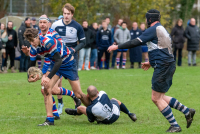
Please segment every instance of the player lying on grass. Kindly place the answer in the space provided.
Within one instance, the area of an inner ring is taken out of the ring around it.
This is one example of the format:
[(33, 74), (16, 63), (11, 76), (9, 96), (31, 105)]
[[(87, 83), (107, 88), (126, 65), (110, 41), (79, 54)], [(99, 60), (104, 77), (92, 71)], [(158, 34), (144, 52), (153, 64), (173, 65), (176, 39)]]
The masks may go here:
[(172, 84), (172, 81), (173, 75), (176, 69), (176, 66), (173, 54), (172, 53), (172, 48), (171, 39), (169, 34), (165, 28), (160, 24), (160, 13), (158, 10), (152, 9), (146, 13), (146, 21), (148, 25), (148, 29), (147, 29), (137, 38), (120, 45), (113, 45), (108, 48), (109, 53), (110, 52), (114, 50), (121, 49), (127, 49), (131, 48), (147, 43), (148, 47), (149, 61), (142, 64), (142, 69), (147, 70), (152, 66), (154, 69), (154, 71), (152, 79), (152, 100), (166, 119), (168, 120), (171, 126), (170, 127), (166, 132), (180, 132), (181, 128), (176, 121), (173, 115), (171, 108), (174, 108), (178, 110), (184, 114), (187, 122), (187, 126), (185, 127), (189, 128), (192, 122), (195, 111), (194, 109), (190, 109), (185, 106), (182, 104), (176, 99), (172, 97), (168, 96), (165, 95), (167, 91), (168, 91)]
[(65, 112), (70, 115), (79, 115), (84, 114), (88, 117), (88, 121), (91, 122), (97, 121), (97, 123), (110, 124), (114, 123), (119, 117), (120, 115), (120, 111), (124, 112), (125, 113), (135, 122), (137, 119), (135, 114), (134, 113), (130, 113), (129, 111), (123, 103), (115, 99), (114, 98), (110, 100), (107, 94), (103, 91), (98, 92), (98, 90), (93, 86), (89, 86), (87, 90), (87, 97), (90, 98), (91, 102), (91, 103), (88, 107), (82, 106), (80, 106), (76, 109), (71, 109), (69, 108), (65, 109)]
[[(47, 68), (49, 67), (44, 64), (42, 71), (39, 68), (35, 67), (31, 67), (29, 68), (27, 74), (28, 72), (28, 81), (31, 82), (35, 82), (41, 79), (41, 80), (46, 77), (47, 77), (50, 72), (46, 71), (48, 72), (44, 73), (46, 69), (43, 69), (46, 67)], [(62, 78), (62, 76), (57, 82), (53, 88), (52, 91), (52, 95), (65, 95), (70, 96), (72, 97), (76, 105), (75, 104), (75, 108), (76, 108), (81, 105), (81, 101), (77, 98), (75, 96), (73, 92), (73, 91), (68, 90), (63, 87), (59, 87), (60, 82)], [(54, 97), (52, 96), (53, 102), (53, 115), (55, 120), (60, 119), (60, 117), (57, 110)], [(45, 91), (43, 87), (41, 90), (41, 92), (43, 95), (43, 96), (45, 95), (44, 91)]]
[(37, 54), (44, 55), (44, 56), (49, 58), (52, 62), (51, 66), (52, 66), (51, 72), (42, 80), (41, 85), (44, 86), (45, 95), (44, 96), (45, 104), (47, 115), (46, 121), (42, 124), (39, 124), (39, 126), (52, 125), (54, 125), (54, 120), (52, 112), (52, 108), (53, 104), (51, 96), (51, 93), (52, 89), (59, 79), (61, 75), (69, 81), (73, 91), (76, 97), (80, 99), (83, 103), (84, 105), (88, 106), (90, 103), (90, 101), (85, 94), (83, 94), (82, 90), (81, 92), (80, 83), (74, 60), (73, 54), (74, 52), (79, 50), (84, 46), (85, 42), (85, 41), (79, 44), (75, 49), (71, 49), (71, 50), (61, 43), (54, 38), (50, 37), (46, 37), (38, 35), (38, 30), (31, 28), (26, 29), (26, 30), (24, 34), (26, 40), (27, 40), (31, 43), (30, 58), (30, 67), (35, 66), (35, 63)]

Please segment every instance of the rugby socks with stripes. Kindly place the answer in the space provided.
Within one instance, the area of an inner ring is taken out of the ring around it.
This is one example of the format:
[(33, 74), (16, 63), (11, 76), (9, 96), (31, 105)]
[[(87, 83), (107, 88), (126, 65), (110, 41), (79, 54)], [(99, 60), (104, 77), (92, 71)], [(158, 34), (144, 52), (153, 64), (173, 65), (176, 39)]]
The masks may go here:
[(63, 102), (62, 98), (60, 99), (58, 99), (58, 103), (63, 104)]
[(62, 87), (60, 87), (60, 95), (67, 95), (72, 97), (76, 95), (72, 92), (74, 91), (71, 91)]
[(40, 68), (41, 70), (41, 60), (37, 60), (39, 70)]
[(130, 113), (126, 106), (122, 103), (121, 103), (120, 107), (120, 111), (121, 111), (129, 115)]
[(125, 68), (126, 60), (127, 59), (123, 59), (123, 68)]
[(116, 64), (117, 68), (119, 68), (120, 58), (116, 58)]
[(178, 110), (184, 114), (185, 114), (186, 117), (189, 113), (189, 108), (188, 108), (179, 102), (177, 99), (173, 98), (172, 98), (169, 103), (169, 105), (170, 107)]
[(165, 109), (161, 111), (161, 112), (165, 118), (169, 121), (170, 125), (174, 127), (179, 127), (179, 126), (174, 117), (171, 109), (169, 105), (165, 108)]
[(52, 116), (47, 116), (47, 118), (46, 118), (48, 121), (53, 123), (54, 121), (54, 117)]
[(53, 114), (54, 116), (58, 116), (59, 118), (59, 116), (56, 106), (55, 100), (53, 96), (52, 95), (53, 103)]

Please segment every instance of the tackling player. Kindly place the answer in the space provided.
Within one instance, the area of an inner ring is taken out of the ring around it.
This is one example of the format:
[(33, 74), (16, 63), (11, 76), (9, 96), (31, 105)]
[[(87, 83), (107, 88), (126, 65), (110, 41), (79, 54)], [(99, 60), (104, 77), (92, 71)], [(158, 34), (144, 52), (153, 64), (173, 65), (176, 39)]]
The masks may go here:
[(134, 113), (130, 113), (129, 111), (123, 103), (115, 99), (114, 98), (110, 100), (107, 94), (103, 91), (98, 92), (98, 90), (93, 86), (89, 86), (87, 90), (87, 97), (91, 99), (91, 103), (87, 108), (84, 106), (80, 106), (76, 109), (68, 109), (70, 108), (65, 109), (65, 111), (67, 114), (74, 115), (79, 115), (84, 114), (88, 117), (88, 121), (91, 122), (97, 121), (97, 123), (110, 124), (114, 123), (118, 119), (120, 115), (120, 111), (124, 112), (126, 114), (135, 122), (137, 119), (135, 114)]
[(169, 34), (165, 28), (160, 24), (160, 16), (161, 16), (159, 11), (154, 9), (150, 9), (146, 14), (146, 21), (148, 25), (149, 28), (144, 32), (137, 38), (133, 40), (127, 42), (123, 44), (117, 46), (115, 45), (110, 46), (108, 49), (109, 52), (119, 49), (127, 49), (131, 48), (147, 43), (149, 51), (149, 62), (146, 62), (142, 64), (142, 69), (147, 70), (152, 66), (154, 69), (154, 71), (152, 79), (152, 100), (166, 119), (168, 120), (171, 126), (170, 127), (166, 132), (180, 132), (181, 128), (176, 121), (173, 115), (171, 108), (174, 108), (178, 110), (184, 114), (187, 122), (187, 126), (185, 127), (189, 128), (192, 122), (195, 111), (194, 109), (190, 109), (185, 106), (182, 104), (176, 99), (172, 97), (164, 95), (168, 91), (172, 84), (172, 81), (173, 75), (176, 69), (176, 66), (172, 52), (172, 49), (171, 38)]
[(60, 42), (58, 41), (54, 38), (50, 37), (46, 37), (38, 35), (38, 31), (36, 29), (30, 28), (29, 27), (24, 34), (25, 38), (31, 43), (30, 57), (30, 67), (35, 65), (35, 58), (37, 54), (44, 55), (44, 56), (49, 58), (52, 62), (51, 67), (52, 65), (52, 69), (48, 76), (43, 79), (41, 85), (45, 86), (44, 87), (45, 95), (44, 97), (47, 114), (47, 116), (46, 121), (42, 124), (38, 124), (41, 126), (50, 125), (54, 125), (54, 119), (52, 113), (52, 109), (51, 109), (53, 105), (52, 101), (51, 94), (52, 89), (56, 83), (59, 79), (61, 75), (69, 81), (73, 91), (74, 91), (76, 97), (80, 99), (83, 103), (86, 106), (90, 104), (90, 101), (85, 94), (83, 94), (80, 87), (80, 83), (79, 78), (77, 72), (75, 63), (73, 59), (74, 59), (72, 55), (75, 51), (78, 51), (80, 47), (77, 46), (74, 50), (70, 49)]

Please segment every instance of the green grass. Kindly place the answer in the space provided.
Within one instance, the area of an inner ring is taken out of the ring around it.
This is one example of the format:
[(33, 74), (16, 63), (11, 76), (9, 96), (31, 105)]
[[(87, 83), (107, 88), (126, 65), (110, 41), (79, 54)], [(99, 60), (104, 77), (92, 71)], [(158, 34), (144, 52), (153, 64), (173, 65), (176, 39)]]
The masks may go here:
[[(151, 69), (146, 72), (140, 69), (129, 69), (123, 70), (118, 70), (84, 71), (79, 72), (81, 87), (84, 93), (89, 85), (93, 85), (97, 87), (97, 89), (106, 91), (110, 98), (116, 98), (124, 103), (130, 111), (136, 113), (138, 119), (135, 123), (131, 121), (127, 115), (121, 112), (120, 118), (113, 125), (98, 125), (95, 123), (92, 124), (88, 122), (86, 116), (70, 116), (63, 113), (61, 116), (61, 120), (55, 121), (55, 126), (49, 127), (39, 127), (36, 125), (45, 121), (45, 109), (43, 101), (43, 97), (40, 92), (41, 87), (40, 82), (32, 83), (28, 83), (26, 73), (6, 74), (0, 74), (0, 128), (0, 133), (39, 134), (50, 134), (55, 133), (59, 134), (63, 133), (90, 134), (100, 133), (98, 134), (114, 133), (118, 134), (123, 133), (137, 133), (162, 134), (168, 129), (169, 125), (168, 121), (164, 118), (155, 105), (151, 102), (151, 80), (153, 69)], [(200, 117), (199, 110), (200, 112), (199, 102), (200, 74), (199, 67), (188, 67), (178, 67), (174, 76), (173, 85), (167, 94), (176, 98), (183, 104), (189, 107), (197, 109), (192, 126), (188, 129), (186, 129), (186, 121), (182, 113), (173, 109), (174, 116), (179, 124), (182, 128), (182, 133), (187, 134), (200, 133)], [(64, 103), (64, 107), (74, 108), (74, 104), (71, 97), (63, 96)], [(63, 87), (67, 88), (71, 90), (71, 88), (67, 80), (63, 80)]]

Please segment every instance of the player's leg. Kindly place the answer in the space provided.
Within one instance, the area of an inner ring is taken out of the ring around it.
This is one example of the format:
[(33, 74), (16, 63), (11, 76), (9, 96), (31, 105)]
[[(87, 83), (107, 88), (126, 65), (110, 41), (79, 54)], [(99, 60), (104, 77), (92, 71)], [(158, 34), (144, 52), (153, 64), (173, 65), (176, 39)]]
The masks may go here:
[(119, 69), (120, 60), (121, 52), (117, 52), (116, 61), (116, 68)]
[(174, 117), (172, 111), (170, 107), (163, 98), (165, 95), (165, 93), (163, 93), (152, 90), (152, 100), (154, 103), (158, 108), (165, 118), (167, 119), (171, 126), (170, 127), (166, 132), (180, 132), (181, 130), (180, 126), (179, 126)]
[(52, 89), (56, 83), (59, 79), (59, 76), (55, 75), (54, 75), (48, 84), (44, 89), (44, 97), (45, 105), (47, 116), (46, 121), (42, 124), (37, 125), (39, 126), (54, 125), (54, 119), (53, 115), (52, 111), (53, 113), (52, 109), (53, 105), (52, 95), (51, 91), (52, 93)]
[(84, 105), (86, 106), (90, 105), (91, 101), (90, 100), (87, 96), (87, 95), (84, 94), (81, 89), (80, 82), (79, 80), (73, 81), (69, 79), (68, 80), (76, 97), (81, 100)]
[(123, 64), (122, 68), (125, 69), (126, 61), (126, 53), (127, 53), (125, 49), (123, 53), (122, 51), (123, 55)]
[(176, 99), (172, 97), (166, 96), (163, 97), (163, 98), (166, 102), (167, 103), (168, 103), (170, 107), (178, 110), (184, 114), (187, 122), (187, 126), (185, 127), (189, 128), (193, 120), (193, 117), (195, 113), (195, 110), (194, 109), (190, 109), (185, 106), (182, 104)]
[(77, 108), (77, 109), (66, 108), (65, 111), (67, 114), (72, 115), (80, 115), (85, 114), (87, 117), (86, 108), (85, 106), (80, 106), (78, 107)]
[(54, 120), (59, 120), (60, 118), (56, 105), (54, 97), (52, 95), (53, 105), (53, 110), (52, 108), (53, 112)]
[[(58, 113), (61, 114), (62, 114), (62, 110), (64, 106), (63, 102), (62, 95), (57, 95), (58, 103)], [(57, 85), (58, 87), (62, 87), (62, 81), (63, 77), (61, 77), (58, 81), (54, 87), (53, 90), (52, 90), (53, 92), (55, 87), (56, 89)]]
[(135, 114), (130, 112), (124, 104), (118, 100), (114, 98), (113, 99), (112, 97), (111, 102), (114, 100), (118, 102), (120, 108), (120, 112), (121, 111), (128, 115), (131, 119), (132, 120), (135, 122), (137, 119), (137, 118)]

